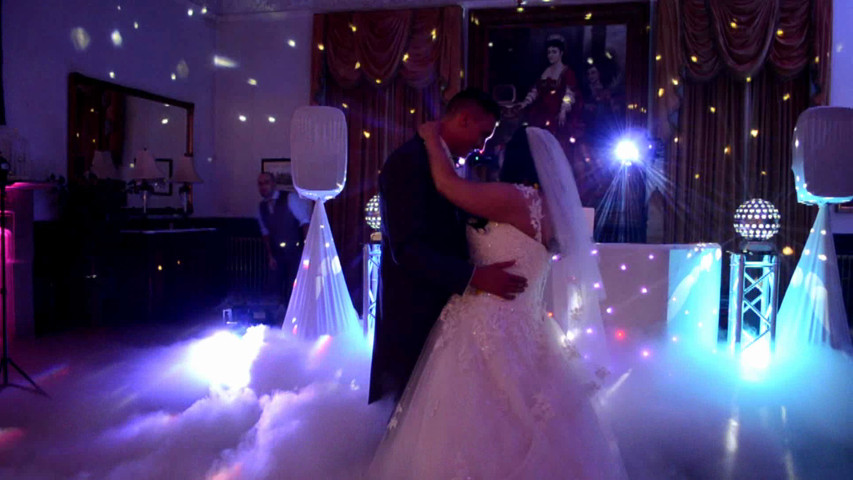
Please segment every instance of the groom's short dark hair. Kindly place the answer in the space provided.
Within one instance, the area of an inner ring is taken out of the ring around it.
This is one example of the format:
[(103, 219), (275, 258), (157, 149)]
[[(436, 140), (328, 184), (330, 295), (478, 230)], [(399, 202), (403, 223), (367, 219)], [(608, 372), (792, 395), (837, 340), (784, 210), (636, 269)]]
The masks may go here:
[(448, 103), (445, 115), (452, 116), (461, 110), (471, 106), (475, 106), (494, 117), (496, 121), (500, 119), (501, 113), (499, 105), (486, 93), (480, 89), (471, 87), (464, 90), (454, 95)]

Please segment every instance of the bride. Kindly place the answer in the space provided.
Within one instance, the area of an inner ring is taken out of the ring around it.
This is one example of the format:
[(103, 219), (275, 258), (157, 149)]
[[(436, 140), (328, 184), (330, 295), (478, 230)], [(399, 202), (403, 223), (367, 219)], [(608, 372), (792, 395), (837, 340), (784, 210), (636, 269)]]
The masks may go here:
[[(451, 297), (434, 327), (368, 471), (369, 479), (418, 480), (472, 479), (481, 480), (619, 479), (626, 477), (618, 451), (598, 419), (590, 400), (596, 376), (587, 374), (583, 359), (591, 354), (568, 340), (545, 307), (546, 282), (554, 255), (562, 256), (556, 277), (566, 289), (572, 281), (584, 295), (594, 296), (599, 270), (590, 254), (591, 243), (569, 164), (556, 139), (545, 130), (531, 127), (517, 131), (506, 147), (499, 183), (474, 183), (458, 177), (438, 136), (439, 125), (430, 122), (419, 129), (429, 153), (431, 171), (438, 191), (463, 210), (488, 220), (467, 230), (472, 261), (477, 265), (514, 260), (513, 272), (528, 278), (528, 289), (510, 301), (469, 288), (464, 295)], [(573, 329), (583, 328), (579, 335), (601, 333), (598, 303), (592, 299), (593, 308), (575, 308), (572, 313)]]

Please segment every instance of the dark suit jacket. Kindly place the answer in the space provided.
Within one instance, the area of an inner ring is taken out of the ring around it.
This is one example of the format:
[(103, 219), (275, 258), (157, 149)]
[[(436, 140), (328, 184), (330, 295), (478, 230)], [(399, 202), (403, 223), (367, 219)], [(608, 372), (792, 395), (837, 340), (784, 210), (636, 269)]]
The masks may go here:
[(452, 293), (463, 294), (473, 273), (473, 266), (469, 264), (465, 225), (458, 209), (436, 191), (429, 168), (428, 156), (422, 139), (415, 137), (396, 150), (386, 161), (379, 176), (380, 206), (382, 221), (382, 253), (369, 402), (391, 394), (398, 399), (410, 376), (430, 331)]

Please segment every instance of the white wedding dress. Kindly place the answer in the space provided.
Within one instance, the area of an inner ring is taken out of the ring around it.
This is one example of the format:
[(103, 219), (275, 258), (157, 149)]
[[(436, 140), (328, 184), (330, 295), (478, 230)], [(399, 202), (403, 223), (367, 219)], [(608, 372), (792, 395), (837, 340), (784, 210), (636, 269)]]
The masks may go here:
[(626, 478), (617, 449), (603, 429), (590, 402), (591, 386), (575, 350), (545, 310), (543, 296), (552, 255), (541, 242), (542, 203), (537, 191), (519, 185), (528, 199), (537, 238), (533, 239), (509, 224), (488, 223), (483, 230), (467, 230), (472, 261), (477, 265), (516, 260), (510, 271), (528, 278), (528, 290), (511, 301), (469, 289), (461, 296), (453, 296), (445, 307), (428, 340), (411, 379), (393, 415), (368, 472), (368, 479), (419, 480), (488, 480), (613, 479)]

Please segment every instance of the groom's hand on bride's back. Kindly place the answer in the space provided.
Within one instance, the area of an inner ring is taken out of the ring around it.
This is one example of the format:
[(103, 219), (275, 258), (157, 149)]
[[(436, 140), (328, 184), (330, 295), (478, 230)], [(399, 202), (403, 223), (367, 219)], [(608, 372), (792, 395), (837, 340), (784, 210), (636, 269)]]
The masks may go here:
[(514, 260), (476, 267), (470, 283), (476, 289), (499, 296), (506, 299), (511, 300), (524, 291), (527, 287), (527, 279), (521, 276), (505, 271), (516, 263)]

